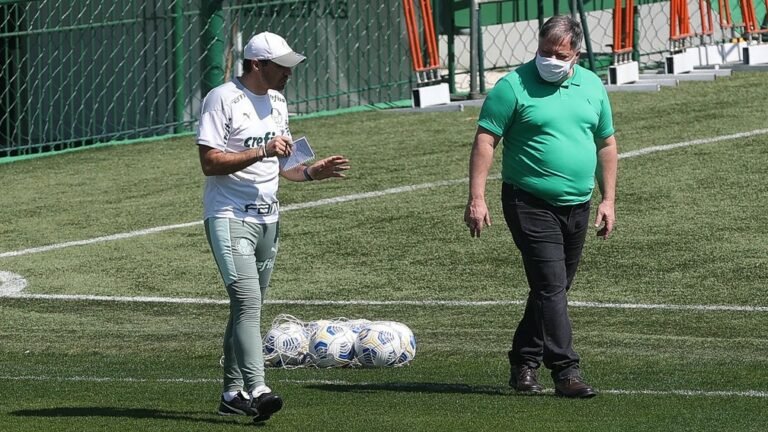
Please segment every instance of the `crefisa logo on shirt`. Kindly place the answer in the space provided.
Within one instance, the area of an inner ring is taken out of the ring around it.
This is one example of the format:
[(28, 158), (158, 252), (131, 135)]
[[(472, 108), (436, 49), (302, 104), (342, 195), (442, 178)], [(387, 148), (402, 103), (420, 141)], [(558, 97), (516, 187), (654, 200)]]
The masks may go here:
[(248, 148), (252, 148), (261, 146), (265, 145), (268, 141), (276, 136), (276, 132), (268, 132), (262, 137), (247, 137), (244, 141), (244, 147)]

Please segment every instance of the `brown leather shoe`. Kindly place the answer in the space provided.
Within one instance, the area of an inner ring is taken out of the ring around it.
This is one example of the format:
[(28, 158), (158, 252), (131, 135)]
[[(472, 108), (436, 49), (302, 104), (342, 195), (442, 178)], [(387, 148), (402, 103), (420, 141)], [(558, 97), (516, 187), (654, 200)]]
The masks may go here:
[(591, 398), (597, 395), (595, 390), (583, 381), (582, 377), (575, 376), (565, 378), (556, 382), (555, 387), (555, 394), (558, 396), (572, 398)]
[(543, 389), (538, 380), (538, 372), (536, 369), (526, 366), (513, 366), (511, 369), (511, 375), (509, 385), (514, 389), (519, 392), (535, 394), (541, 393)]

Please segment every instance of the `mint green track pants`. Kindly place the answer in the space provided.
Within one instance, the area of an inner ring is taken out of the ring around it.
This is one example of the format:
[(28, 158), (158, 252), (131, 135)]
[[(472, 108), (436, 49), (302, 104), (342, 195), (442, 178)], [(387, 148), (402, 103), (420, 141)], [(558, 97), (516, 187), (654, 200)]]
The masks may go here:
[(261, 309), (269, 283), (279, 243), (279, 222), (268, 224), (247, 223), (241, 220), (225, 218), (208, 218), (204, 224), (207, 238), (230, 299), (230, 312), (223, 343), (224, 355), (224, 391), (244, 390), (250, 392), (260, 385), (265, 384), (261, 328)]

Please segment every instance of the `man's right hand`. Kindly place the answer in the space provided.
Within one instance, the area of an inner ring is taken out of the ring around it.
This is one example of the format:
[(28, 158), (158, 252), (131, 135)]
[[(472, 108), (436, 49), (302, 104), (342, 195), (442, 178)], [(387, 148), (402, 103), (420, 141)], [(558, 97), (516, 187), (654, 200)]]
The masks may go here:
[(465, 223), (469, 229), (472, 237), (480, 237), (481, 232), (485, 226), (490, 226), (491, 222), (490, 215), (488, 211), (486, 203), (484, 199), (470, 199), (465, 210), (464, 219)]
[(285, 156), (289, 156), (292, 151), (292, 141), (289, 137), (285, 136), (277, 136), (268, 141), (265, 147), (265, 157)]

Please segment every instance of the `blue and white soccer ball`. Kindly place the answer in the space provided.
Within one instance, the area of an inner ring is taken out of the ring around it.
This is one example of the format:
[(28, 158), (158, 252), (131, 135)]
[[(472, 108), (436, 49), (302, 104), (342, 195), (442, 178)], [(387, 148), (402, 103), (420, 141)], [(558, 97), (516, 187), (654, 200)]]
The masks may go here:
[(416, 354), (416, 340), (414, 334), (408, 326), (399, 322), (392, 321), (386, 323), (391, 327), (399, 334), (402, 349), (402, 353), (395, 363), (395, 365), (403, 365), (407, 364), (413, 360)]
[(371, 325), (373, 323), (369, 320), (363, 319), (357, 319), (353, 320), (345, 321), (344, 325), (351, 330), (356, 336), (365, 328)]
[(310, 342), (310, 353), (313, 364), (322, 367), (336, 367), (348, 365), (354, 360), (354, 348), (356, 336), (350, 329), (340, 324), (327, 324), (322, 327), (318, 328)]
[(311, 340), (315, 335), (319, 329), (324, 327), (332, 323), (332, 320), (320, 319), (322, 320), (310, 321), (304, 325), (304, 332), (308, 340)]
[(263, 348), (265, 363), (270, 366), (283, 367), (281, 366), (299, 365), (303, 363), (306, 357), (309, 342), (304, 332), (304, 328), (300, 324), (293, 322), (285, 322), (275, 326), (268, 331), (263, 340)]
[(375, 323), (360, 331), (355, 342), (355, 352), (356, 358), (362, 366), (375, 367), (391, 366), (395, 364), (403, 352), (400, 335), (390, 326), (383, 324)]

